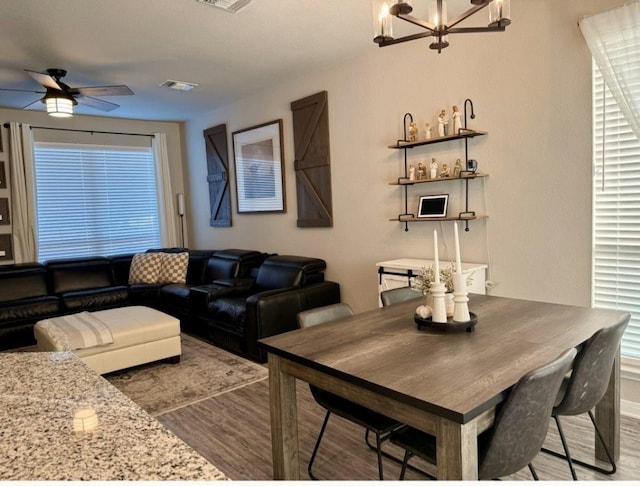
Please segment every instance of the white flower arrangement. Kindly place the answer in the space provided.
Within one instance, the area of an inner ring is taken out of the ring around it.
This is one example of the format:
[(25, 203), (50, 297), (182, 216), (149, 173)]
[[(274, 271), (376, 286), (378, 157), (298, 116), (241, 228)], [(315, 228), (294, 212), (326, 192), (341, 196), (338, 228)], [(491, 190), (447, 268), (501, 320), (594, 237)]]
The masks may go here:
[[(430, 267), (423, 266), (420, 270), (417, 276), (411, 279), (411, 287), (425, 295), (429, 292), (431, 283), (435, 280), (435, 272), (434, 265), (428, 266)], [(440, 282), (444, 284), (447, 293), (450, 293), (454, 291), (453, 275), (456, 271), (455, 264), (451, 263), (449, 268), (440, 268)], [(473, 271), (467, 276), (466, 283), (468, 287), (473, 281)]]

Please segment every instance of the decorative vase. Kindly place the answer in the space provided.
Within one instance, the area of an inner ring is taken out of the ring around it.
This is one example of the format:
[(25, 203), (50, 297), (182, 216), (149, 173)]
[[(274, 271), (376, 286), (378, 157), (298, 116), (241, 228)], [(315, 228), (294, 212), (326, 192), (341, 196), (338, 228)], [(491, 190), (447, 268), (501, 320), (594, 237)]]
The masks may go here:
[[(455, 304), (453, 299), (455, 295), (452, 293), (444, 293), (445, 301), (445, 306), (447, 317), (452, 317), (454, 314), (454, 310)], [(432, 292), (428, 292), (426, 298), (427, 306), (434, 308), (433, 307), (433, 297), (431, 293)]]

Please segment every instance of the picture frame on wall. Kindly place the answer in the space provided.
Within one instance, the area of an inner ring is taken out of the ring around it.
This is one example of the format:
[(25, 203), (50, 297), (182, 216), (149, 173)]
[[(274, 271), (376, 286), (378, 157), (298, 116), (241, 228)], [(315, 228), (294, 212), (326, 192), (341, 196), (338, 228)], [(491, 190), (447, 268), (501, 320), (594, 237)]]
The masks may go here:
[(6, 173), (5, 169), (5, 165), (4, 161), (0, 161), (0, 189), (6, 189), (7, 187)]
[(263, 213), (286, 212), (284, 164), (284, 152), (282, 134), (283, 119), (278, 119), (270, 122), (233, 132), (232, 136), (233, 140), (235, 182), (238, 213)]
[(418, 207), (418, 218), (445, 218), (447, 215), (449, 194), (438, 194), (436, 195), (430, 195), (420, 196)]

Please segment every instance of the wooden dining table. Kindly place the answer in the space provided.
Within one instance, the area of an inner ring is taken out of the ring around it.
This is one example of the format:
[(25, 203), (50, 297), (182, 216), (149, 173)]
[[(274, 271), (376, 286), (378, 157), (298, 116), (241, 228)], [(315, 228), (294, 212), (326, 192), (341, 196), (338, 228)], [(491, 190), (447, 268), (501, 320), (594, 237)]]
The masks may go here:
[[(433, 435), (437, 438), (437, 477), (441, 479), (462, 480), (478, 479), (477, 435), (492, 426), (496, 407), (506, 396), (510, 388), (526, 373), (553, 360), (566, 349), (578, 347), (598, 330), (613, 325), (623, 314), (617, 311), (470, 294), (469, 309), (479, 319), (472, 332), (425, 329), (419, 330), (414, 320), (414, 311), (422, 302), (418, 299), (368, 311), (327, 323), (266, 338), (260, 341), (268, 353), (273, 470), (274, 479), (296, 480), (300, 477), (296, 398), (296, 379), (310, 383)], [(620, 358), (619, 353), (612, 370), (608, 390), (596, 408), (596, 418), (615, 457), (619, 457)], [(594, 436), (597, 458), (605, 458), (604, 451)]]

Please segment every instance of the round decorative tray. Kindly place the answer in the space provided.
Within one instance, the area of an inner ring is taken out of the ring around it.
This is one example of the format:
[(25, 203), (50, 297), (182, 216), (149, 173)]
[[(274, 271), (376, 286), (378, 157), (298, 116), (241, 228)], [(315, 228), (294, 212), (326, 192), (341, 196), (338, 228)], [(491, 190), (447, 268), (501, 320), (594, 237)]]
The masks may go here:
[(477, 315), (471, 312), (470, 313), (470, 320), (466, 322), (456, 322), (450, 317), (448, 318), (446, 323), (434, 322), (432, 321), (431, 317), (427, 318), (422, 318), (417, 315), (414, 315), (414, 321), (416, 322), (418, 329), (422, 330), (427, 328), (436, 330), (445, 331), (458, 332), (460, 331), (473, 332), (474, 328), (478, 321)]

